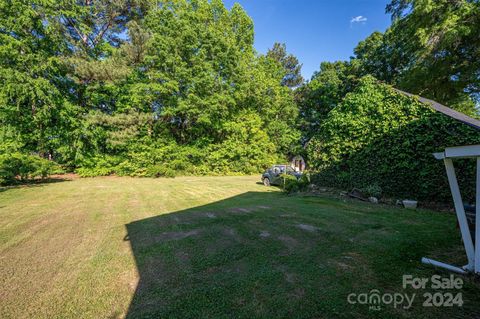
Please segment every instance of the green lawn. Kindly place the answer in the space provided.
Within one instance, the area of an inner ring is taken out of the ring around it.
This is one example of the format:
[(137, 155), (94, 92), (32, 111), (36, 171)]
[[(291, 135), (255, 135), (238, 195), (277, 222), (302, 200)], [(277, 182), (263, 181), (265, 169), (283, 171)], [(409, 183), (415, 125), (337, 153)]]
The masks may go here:
[[(171, 179), (98, 178), (83, 179), (0, 190), (0, 318), (284, 318), (379, 317), (471, 318), (480, 314), (480, 287), (467, 278), (461, 291), (465, 304), (460, 308), (423, 308), (422, 304), (424, 291), (402, 290), (402, 274), (426, 277), (436, 274), (449, 275), (419, 263), (423, 255), (460, 265), (466, 262), (453, 215), (424, 211), (410, 211), (326, 196), (320, 197), (287, 196), (277, 189), (258, 185), (258, 177), (186, 177)], [(368, 292), (376, 288), (382, 293), (418, 293), (413, 306), (410, 310), (396, 309), (391, 305), (384, 305), (381, 310), (369, 310), (368, 305), (348, 304), (348, 294)]]

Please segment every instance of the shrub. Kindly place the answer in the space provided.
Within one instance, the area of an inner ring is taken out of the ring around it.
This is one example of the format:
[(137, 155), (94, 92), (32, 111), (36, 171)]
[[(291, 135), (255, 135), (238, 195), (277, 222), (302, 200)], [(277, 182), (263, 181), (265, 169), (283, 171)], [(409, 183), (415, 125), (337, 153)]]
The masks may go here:
[[(446, 147), (461, 145), (480, 144), (480, 133), (474, 129), (435, 111), (427, 105), (397, 92), (389, 86), (377, 82), (374, 78), (367, 76), (361, 80), (359, 86), (352, 92), (347, 94), (343, 102), (333, 109), (323, 123), (319, 134), (312, 139), (307, 149), (310, 166), (315, 172), (313, 178), (315, 183), (333, 187), (366, 189), (375, 185), (381, 189), (384, 195), (392, 197), (415, 198), (421, 200), (450, 201), (451, 197), (444, 167), (441, 162), (434, 159), (432, 153), (441, 151)], [(473, 196), (474, 169), (473, 162), (465, 161), (455, 161), (460, 184), (465, 192), (465, 200)]]
[(373, 197), (380, 198), (382, 195), (382, 188), (377, 184), (372, 184), (374, 185), (369, 185), (364, 188), (361, 190), (365, 196), (369, 197)]
[(309, 174), (305, 173), (298, 179), (295, 176), (284, 174), (281, 175), (284, 180), (284, 182), (282, 186), (283, 190), (288, 193), (293, 193), (303, 191), (305, 191), (310, 183), (310, 179)]
[(148, 168), (146, 172), (146, 176), (151, 177), (167, 177), (172, 178), (176, 176), (176, 171), (164, 165), (156, 165), (148, 167)]
[(19, 179), (22, 181), (32, 180), (36, 178), (40, 178), (43, 179), (54, 173), (57, 173), (61, 171), (58, 165), (51, 161), (47, 160), (35, 155), (29, 155), (16, 152), (14, 153), (9, 153), (0, 155), (0, 184), (6, 185), (14, 183)]
[(102, 157), (94, 157), (90, 158), (83, 163), (82, 167), (76, 169), (76, 173), (83, 177), (107, 176), (112, 174), (115, 172), (115, 168), (119, 163), (119, 159), (114, 157), (108, 156)]

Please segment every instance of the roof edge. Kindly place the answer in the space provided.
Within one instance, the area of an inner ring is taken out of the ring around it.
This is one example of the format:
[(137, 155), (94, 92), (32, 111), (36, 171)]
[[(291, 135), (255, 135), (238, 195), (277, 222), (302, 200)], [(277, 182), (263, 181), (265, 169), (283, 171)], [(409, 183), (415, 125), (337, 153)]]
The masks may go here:
[(437, 111), (449, 117), (461, 122), (474, 128), (480, 131), (480, 120), (475, 119), (465, 114), (452, 109), (437, 102), (423, 97), (406, 92), (396, 88), (392, 88), (397, 92), (404, 95), (411, 97), (416, 98), (422, 103), (427, 104)]

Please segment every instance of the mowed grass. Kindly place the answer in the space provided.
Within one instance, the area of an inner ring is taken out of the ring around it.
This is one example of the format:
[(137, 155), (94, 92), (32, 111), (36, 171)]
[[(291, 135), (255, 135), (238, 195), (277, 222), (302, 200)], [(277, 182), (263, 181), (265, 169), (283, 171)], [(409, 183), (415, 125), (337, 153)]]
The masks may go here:
[[(341, 317), (346, 318), (411, 318), (470, 318), (480, 315), (480, 288), (469, 278), (464, 278), (464, 289), (449, 292), (462, 292), (464, 303), (462, 308), (426, 308), (422, 306), (424, 290), (402, 289), (402, 275), (409, 274), (419, 277), (429, 277), (435, 274), (450, 275), (420, 264), (420, 257), (427, 256), (461, 265), (465, 262), (454, 215), (424, 211), (412, 211), (327, 196), (317, 197), (287, 196), (275, 188), (267, 188), (257, 183), (259, 177), (186, 177), (171, 179), (91, 178), (0, 190), (0, 318), (323, 318)], [(346, 297), (351, 293), (366, 293), (376, 288), (382, 293), (417, 293), (411, 309), (382, 305), (380, 310), (370, 310), (368, 305), (349, 304)]]

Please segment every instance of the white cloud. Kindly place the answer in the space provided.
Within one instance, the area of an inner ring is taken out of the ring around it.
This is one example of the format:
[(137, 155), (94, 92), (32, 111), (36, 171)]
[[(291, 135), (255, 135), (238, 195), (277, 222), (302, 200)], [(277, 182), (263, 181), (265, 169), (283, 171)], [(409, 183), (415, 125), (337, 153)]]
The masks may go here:
[(351, 23), (365, 23), (367, 20), (367, 18), (363, 16), (360, 15), (360, 16), (353, 17), (350, 22)]

